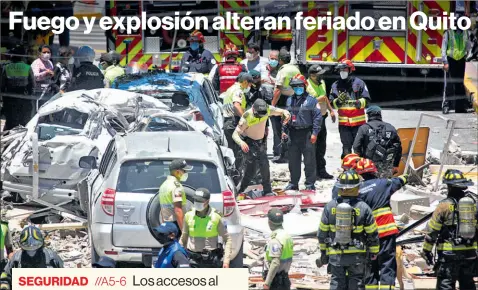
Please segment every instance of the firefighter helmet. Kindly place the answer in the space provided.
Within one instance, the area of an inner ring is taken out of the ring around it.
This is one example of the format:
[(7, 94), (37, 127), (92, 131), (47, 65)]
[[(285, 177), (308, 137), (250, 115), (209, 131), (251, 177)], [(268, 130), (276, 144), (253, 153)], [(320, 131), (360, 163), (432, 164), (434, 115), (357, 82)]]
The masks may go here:
[(191, 42), (197, 42), (204, 43), (205, 41), (204, 35), (200, 32), (200, 31), (196, 30), (192, 32), (188, 38), (188, 41)]
[(352, 61), (347, 59), (343, 59), (337, 66), (337, 70), (341, 70), (347, 68), (349, 68), (350, 72), (351, 72), (355, 71), (355, 67)]
[(361, 158), (360, 156), (354, 153), (350, 153), (343, 158), (342, 163), (342, 168), (345, 170), (354, 169), (357, 163)]
[(291, 80), (289, 84), (291, 87), (298, 86), (302, 86), (307, 87), (308, 83), (306, 79), (303, 75), (299, 73), (300, 74), (296, 74)]
[(239, 55), (239, 51), (236, 45), (232, 43), (227, 43), (229, 44), (226, 44), (223, 54), (224, 58), (226, 59), (232, 56), (237, 58)]
[(359, 175), (366, 173), (376, 174), (378, 171), (377, 167), (376, 166), (372, 160), (364, 158), (360, 158), (356, 164), (355, 167), (355, 169)]
[(338, 180), (336, 184), (337, 187), (343, 189), (348, 189), (355, 188), (359, 186), (361, 182), (360, 178), (357, 172), (353, 169), (350, 169), (345, 171), (339, 175)]
[(460, 170), (452, 169), (448, 169), (445, 173), (442, 180), (443, 184), (446, 184), (450, 186), (463, 187), (473, 186), (474, 184), (471, 180), (467, 180), (464, 176), (464, 175)]
[(27, 226), (27, 227), (23, 229), (20, 235), (20, 246), (23, 250), (28, 251), (35, 251), (41, 248), (44, 244), (44, 238), (42, 233), (39, 228), (38, 228), (34, 226)]

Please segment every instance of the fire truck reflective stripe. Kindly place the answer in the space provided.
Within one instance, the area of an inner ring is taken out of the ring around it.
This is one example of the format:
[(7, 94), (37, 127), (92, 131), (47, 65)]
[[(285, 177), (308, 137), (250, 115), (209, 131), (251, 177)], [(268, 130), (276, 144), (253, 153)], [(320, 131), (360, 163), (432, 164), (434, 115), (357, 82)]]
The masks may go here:
[[(403, 59), (405, 55), (405, 40), (397, 42), (392, 38), (387, 37), (383, 39), (383, 40), (387, 47), (394, 52), (395, 55), (399, 56)], [(407, 63), (413, 63), (413, 60), (407, 54)]]

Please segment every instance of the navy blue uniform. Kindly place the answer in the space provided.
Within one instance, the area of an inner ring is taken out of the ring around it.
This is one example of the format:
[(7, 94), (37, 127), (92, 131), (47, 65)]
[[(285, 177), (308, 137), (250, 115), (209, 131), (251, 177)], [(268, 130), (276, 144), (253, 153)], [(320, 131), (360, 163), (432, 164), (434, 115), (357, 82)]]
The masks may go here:
[(289, 169), (291, 176), (290, 184), (297, 188), (301, 174), (301, 164), (302, 156), (304, 157), (305, 173), (306, 177), (305, 186), (314, 186), (316, 179), (316, 168), (315, 145), (310, 142), (311, 135), (318, 136), (321, 127), (322, 119), (322, 115), (315, 98), (306, 93), (300, 97), (292, 96), (287, 99), (286, 107), (291, 114), (291, 119), (288, 124), (283, 126), (283, 132), (289, 136), (291, 143), (289, 149)]
[(185, 52), (181, 61), (181, 66), (182, 68), (187, 61), (189, 64), (189, 72), (196, 72), (205, 74), (209, 73), (216, 62), (212, 53), (208, 50), (201, 48), (197, 51), (189, 50)]
[(176, 239), (172, 243), (162, 248), (158, 254), (158, 259), (155, 264), (153, 268), (190, 268), (189, 261), (187, 257), (187, 253), (183, 247), (179, 243)]
[(89, 62), (82, 62), (79, 67), (74, 69), (72, 81), (69, 91), (80, 90), (84, 89), (85, 90), (104, 88), (104, 76), (100, 69), (96, 66)]

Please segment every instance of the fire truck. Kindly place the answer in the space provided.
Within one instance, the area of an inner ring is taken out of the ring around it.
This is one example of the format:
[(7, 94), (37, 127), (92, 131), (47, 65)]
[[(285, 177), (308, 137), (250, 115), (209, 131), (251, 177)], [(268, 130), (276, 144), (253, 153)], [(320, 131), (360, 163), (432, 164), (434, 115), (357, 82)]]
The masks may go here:
[[(108, 51), (114, 50), (122, 55), (121, 66), (134, 63), (144, 69), (150, 69), (154, 66), (165, 69), (175, 68), (179, 66), (183, 53), (188, 50), (187, 38), (193, 30), (151, 30), (141, 28), (129, 34), (123, 30), (112, 30), (106, 32)], [(184, 12), (193, 11), (189, 16), (207, 16), (210, 24), (215, 16), (224, 15), (228, 10), (232, 13), (236, 12), (240, 15), (248, 15), (253, 7), (253, 1), (246, 0), (242, 1), (119, 1), (111, 0), (106, 2), (106, 16), (137, 16), (141, 19), (141, 13), (146, 11), (146, 17), (156, 16), (161, 18), (167, 15), (173, 16), (176, 11)], [(256, 42), (260, 36), (260, 31), (235, 30), (215, 31), (210, 28), (208, 30), (200, 29), (205, 38), (204, 47), (213, 53), (217, 62), (221, 61), (221, 52), (226, 43), (234, 43), (242, 53), (247, 49), (247, 43)]]

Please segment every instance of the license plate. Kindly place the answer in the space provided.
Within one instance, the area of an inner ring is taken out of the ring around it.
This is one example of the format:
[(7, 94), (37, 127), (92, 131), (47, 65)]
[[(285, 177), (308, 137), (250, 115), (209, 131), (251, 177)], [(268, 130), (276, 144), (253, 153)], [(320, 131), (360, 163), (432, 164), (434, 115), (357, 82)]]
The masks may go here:
[(153, 256), (152, 259), (151, 269), (152, 267), (153, 269), (155, 265), (157, 260), (158, 260), (158, 257), (157, 256)]

